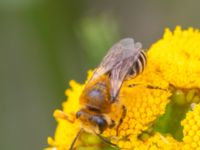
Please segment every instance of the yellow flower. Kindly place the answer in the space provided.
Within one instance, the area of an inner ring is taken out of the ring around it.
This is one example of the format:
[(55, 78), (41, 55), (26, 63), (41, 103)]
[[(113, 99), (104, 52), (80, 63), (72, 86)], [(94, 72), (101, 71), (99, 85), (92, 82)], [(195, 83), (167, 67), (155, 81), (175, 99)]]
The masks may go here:
[(182, 148), (187, 149), (200, 149), (200, 141), (199, 143), (200, 139), (200, 106), (198, 103), (195, 107), (193, 111), (189, 111), (186, 116), (186, 117), (182, 122), (182, 124), (184, 127), (183, 131), (184, 135), (183, 141), (184, 143), (184, 147)]
[[(55, 135), (55, 140), (53, 140), (50, 136), (48, 139), (48, 143), (54, 147), (55, 147), (60, 150), (63, 150), (70, 146), (72, 142), (80, 128), (78, 123), (76, 122), (73, 123), (65, 121), (66, 120), (61, 119), (57, 119), (58, 123), (58, 124)], [(83, 85), (81, 85), (75, 82), (76, 81), (72, 81), (71, 80), (70, 85), (73, 88), (71, 89), (67, 89), (65, 93), (68, 98), (68, 100), (63, 103), (63, 111), (67, 114), (72, 114), (72, 115), (76, 113), (76, 110), (77, 112), (79, 108), (79, 104), (78, 100), (81, 93), (83, 89)], [(54, 113), (54, 116), (58, 115), (55, 113), (59, 113), (57, 109)], [(52, 150), (54, 150), (53, 148)]]
[(197, 30), (190, 28), (187, 30), (182, 31), (180, 27), (177, 27), (173, 33), (168, 29), (166, 29), (165, 33), (162, 39), (155, 43), (150, 49), (148, 55), (149, 64), (154, 65), (156, 70), (159, 71), (159, 76), (163, 78), (165, 80), (170, 84), (174, 85), (176, 87), (185, 88), (189, 88), (198, 87), (199, 89), (200, 83), (199, 85), (200, 81), (199, 75), (200, 71), (199, 67), (200, 65), (200, 55), (199, 51), (200, 47), (200, 35), (199, 30)]
[[(165, 29), (164, 37), (151, 46), (147, 53), (148, 62), (144, 72), (137, 76), (136, 78), (125, 81), (122, 87), (119, 95), (119, 99), (125, 106), (127, 110), (125, 118), (120, 126), (118, 135), (116, 135), (116, 129), (106, 129), (102, 135), (103, 137), (111, 138), (111, 142), (116, 144), (120, 149), (153, 150), (164, 149), (168, 150), (179, 149), (196, 149), (200, 147), (200, 106), (197, 104), (196, 107), (187, 113), (188, 110), (191, 110), (191, 104), (200, 102), (199, 88), (200, 88), (200, 34), (199, 30), (191, 28), (183, 30), (178, 26), (173, 33), (169, 29)], [(54, 115), (58, 118), (65, 118), (65, 120), (59, 119), (54, 139), (49, 137), (47, 142), (52, 146), (51, 150), (64, 150), (69, 148), (73, 140), (80, 129), (79, 124), (72, 116), (79, 110), (79, 98), (84, 86), (79, 84), (74, 81), (70, 82), (71, 89), (66, 91), (67, 99), (63, 104), (63, 111), (69, 116), (66, 116), (58, 111), (55, 111)], [(92, 138), (93, 142), (84, 141), (88, 138), (80, 138), (76, 144), (79, 148), (81, 145), (90, 146), (98, 146), (91, 149), (102, 149), (102, 143), (97, 137), (84, 134), (82, 134)], [(183, 118), (187, 112), (186, 119)], [(183, 119), (181, 126), (179, 122)], [(159, 129), (160, 126), (165, 128), (163, 129)], [(73, 119), (73, 123), (69, 122)]]

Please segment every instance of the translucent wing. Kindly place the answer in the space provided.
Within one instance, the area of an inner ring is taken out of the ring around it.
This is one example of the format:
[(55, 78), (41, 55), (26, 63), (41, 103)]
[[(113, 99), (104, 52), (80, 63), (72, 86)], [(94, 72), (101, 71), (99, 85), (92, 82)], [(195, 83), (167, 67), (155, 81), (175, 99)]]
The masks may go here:
[(131, 68), (133, 64), (133, 59), (135, 58), (129, 57), (122, 61), (117, 64), (111, 71), (110, 81), (111, 87), (111, 92), (110, 90), (111, 96), (111, 101), (115, 101), (117, 96), (118, 96), (119, 91), (124, 80), (124, 79), (128, 73), (129, 69)]
[(127, 52), (129, 53), (126, 58), (123, 59), (114, 66), (111, 71), (110, 81), (111, 83), (111, 93), (112, 101), (115, 101), (120, 89), (123, 82), (131, 67), (133, 67), (134, 63), (136, 62), (138, 58), (142, 47), (140, 43), (136, 43), (135, 45), (133, 42), (133, 46), (126, 47), (131, 49)]
[(136, 61), (138, 57), (142, 46), (141, 47), (141, 43), (134, 43), (134, 40), (130, 38), (125, 38), (120, 41), (113, 46), (111, 48), (103, 59), (99, 66), (95, 71), (90, 81), (89, 82), (96, 79), (97, 78), (102, 75), (108, 73), (110, 74), (111, 92), (111, 96), (115, 99), (117, 95), (123, 81), (129, 70), (133, 65)]

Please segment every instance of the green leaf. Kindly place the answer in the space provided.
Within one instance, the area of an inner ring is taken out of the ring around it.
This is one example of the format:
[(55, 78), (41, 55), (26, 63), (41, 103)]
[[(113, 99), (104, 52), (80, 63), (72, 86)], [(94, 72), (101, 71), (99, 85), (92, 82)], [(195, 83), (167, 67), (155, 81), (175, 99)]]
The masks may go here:
[[(172, 101), (167, 105), (165, 113), (157, 119), (154, 125), (153, 124), (154, 131), (157, 131), (163, 134), (170, 134), (176, 139), (180, 141), (182, 140), (183, 136), (183, 127), (181, 126), (181, 122), (185, 117), (186, 114), (190, 107), (190, 105), (189, 104), (181, 105), (178, 102), (177, 104), (177, 99), (179, 99), (176, 96), (173, 96), (171, 97)], [(176, 101), (174, 101), (174, 98), (176, 98)], [(182, 99), (183, 97), (181, 96), (180, 98)]]

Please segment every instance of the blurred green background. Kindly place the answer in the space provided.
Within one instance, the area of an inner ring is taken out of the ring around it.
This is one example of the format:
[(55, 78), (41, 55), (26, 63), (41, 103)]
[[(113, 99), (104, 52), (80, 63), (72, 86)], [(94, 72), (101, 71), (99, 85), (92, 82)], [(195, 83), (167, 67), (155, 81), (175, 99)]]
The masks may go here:
[(53, 135), (56, 127), (56, 123), (52, 115), (55, 108), (61, 108), (61, 104), (65, 98), (64, 92), (67, 87), (70, 79), (74, 79), (80, 82), (85, 80), (87, 70), (95, 67), (112, 44), (118, 40), (125, 37), (133, 37), (137, 41), (141, 41), (144, 48), (148, 48), (151, 44), (161, 37), (165, 27), (170, 27), (172, 30), (176, 25), (180, 25), (185, 28), (191, 26), (198, 28), (200, 24), (200, 17), (199, 13), (200, 7), (200, 1), (196, 0), (167, 0), (157, 0), (147, 1), (141, 0), (109, 1), (103, 0), (99, 1), (79, 0), (81, 1), (59, 0), (55, 1), (51, 0), (0, 0), (0, 78), (1, 82), (0, 91), (0, 150), (38, 150), (47, 146), (46, 138)]

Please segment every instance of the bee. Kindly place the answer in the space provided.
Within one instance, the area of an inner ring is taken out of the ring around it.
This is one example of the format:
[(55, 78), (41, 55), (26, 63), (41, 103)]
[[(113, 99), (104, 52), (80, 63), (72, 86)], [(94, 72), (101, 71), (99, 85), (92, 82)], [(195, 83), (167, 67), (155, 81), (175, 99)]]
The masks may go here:
[[(77, 139), (80, 134), (83, 130), (87, 132), (92, 133), (98, 136), (103, 140), (108, 143), (110, 142), (106, 140), (99, 135), (108, 128), (114, 128), (118, 129), (124, 118), (126, 114), (126, 108), (123, 104), (118, 97), (121, 87), (124, 81), (131, 77), (131, 79), (135, 77), (143, 71), (146, 64), (146, 57), (145, 53), (142, 49), (142, 45), (138, 41), (136, 44), (132, 38), (126, 38), (121, 40), (117, 43), (112, 46), (105, 57), (103, 59), (99, 66), (97, 67), (92, 76), (86, 85), (81, 95), (79, 100), (81, 108), (76, 114), (76, 119), (80, 120), (81, 128), (71, 145), (70, 150), (72, 150)], [(116, 113), (119, 117), (116, 117)]]

